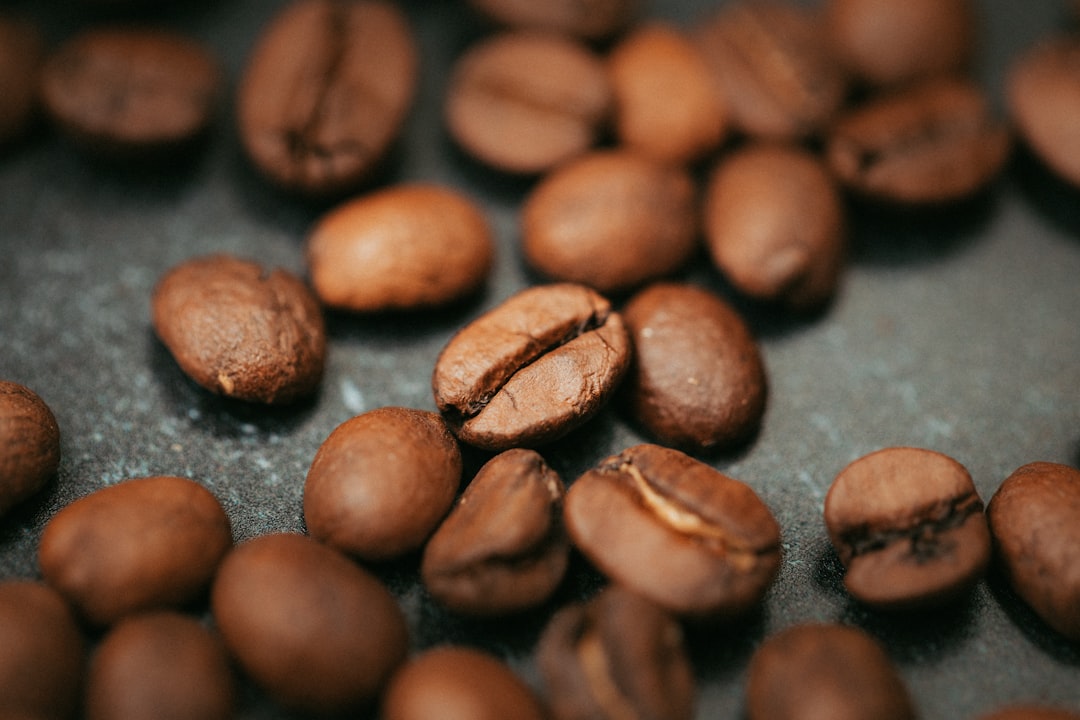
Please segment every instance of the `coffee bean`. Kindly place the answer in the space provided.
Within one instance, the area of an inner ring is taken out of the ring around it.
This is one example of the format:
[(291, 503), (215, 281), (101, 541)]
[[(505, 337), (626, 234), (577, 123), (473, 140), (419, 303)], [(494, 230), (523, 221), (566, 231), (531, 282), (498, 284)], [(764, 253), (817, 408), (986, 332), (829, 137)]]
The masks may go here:
[(44, 58), (44, 42), (38, 27), (30, 21), (4, 15), (0, 19), (0, 86), (4, 89), (0, 99), (0, 146), (12, 141), (24, 133), (35, 115), (38, 107), (39, 71)]
[(224, 560), (213, 585), (210, 607), (226, 647), (246, 674), (271, 697), (293, 711), (323, 715), (355, 713), (373, 703), (396, 668), (406, 659), (409, 637), (405, 617), (394, 598), (377, 578), (338, 552), (304, 535), (277, 533), (256, 537), (237, 546)]
[(747, 720), (810, 720), (816, 718), (842, 718), (870, 720), (914, 720), (916, 714), (909, 694), (883, 648), (863, 630), (836, 624), (808, 623), (789, 627), (769, 637), (755, 652), (750, 661), (746, 691)]
[(780, 530), (771, 512), (750, 487), (679, 451), (650, 444), (637, 445), (607, 459), (572, 483), (565, 502), (564, 519), (573, 544), (608, 578), (622, 584), (676, 614), (731, 619), (757, 606), (780, 568)]
[(315, 538), (350, 555), (370, 560), (386, 560), (419, 549), (449, 510), (461, 484), (462, 460), (459, 447), (440, 416), (432, 412), (398, 407), (384, 407), (361, 414), (339, 425), (321, 445), (310, 467), (304, 487), (303, 512), (308, 532)]
[(61, 455), (59, 427), (52, 412), (45, 402), (29, 388), (11, 381), (0, 380), (0, 519), (16, 505), (38, 493), (57, 472)]
[(488, 19), (511, 28), (542, 31), (568, 35), (589, 40), (598, 40), (610, 37), (625, 29), (636, 15), (638, 3), (634, 0), (551, 0), (539, 3), (532, 0), (468, 0), (471, 6)]
[(715, 265), (742, 294), (798, 313), (820, 309), (836, 293), (845, 263), (846, 225), (841, 195), (831, 175), (816, 156), (796, 146), (751, 143), (723, 157), (716, 165), (707, 184), (703, 225), (707, 246)]
[(617, 585), (607, 587), (587, 603), (577, 603), (559, 610), (543, 631), (537, 649), (537, 661), (544, 679), (554, 720), (645, 718), (664, 720), (691, 720), (694, 716), (696, 693), (694, 674), (684, 646), (682, 630), (674, 618), (655, 604)]
[(628, 290), (651, 280), (673, 274), (687, 263), (697, 246), (698, 215), (693, 181), (686, 170), (648, 159), (629, 150), (594, 151), (553, 171), (530, 192), (521, 211), (522, 251), (529, 266), (550, 279), (585, 284), (604, 294)]
[(719, 146), (728, 130), (728, 110), (699, 48), (679, 30), (667, 24), (651, 22), (640, 26), (616, 45), (609, 55), (608, 64), (615, 100), (615, 134), (622, 144), (659, 161), (675, 163), (690, 163), (698, 160)]
[(482, 40), (457, 59), (450, 78), (445, 101), (446, 122), (450, 135), (470, 155), (497, 170), (530, 175), (543, 172), (585, 152), (593, 145), (610, 112), (612, 103), (611, 87), (602, 59), (583, 45), (567, 37), (521, 31), (504, 33)]
[(219, 638), (193, 618), (172, 612), (154, 612), (123, 619), (109, 631), (97, 646), (87, 672), (85, 710), (86, 720), (138, 720), (146, 718), (159, 718), (171, 720), (225, 720), (232, 718), (236, 695), (229, 659)]
[(1080, 470), (1057, 463), (1037, 462), (1021, 466), (1001, 484), (988, 504), (987, 516), (995, 550), (995, 558), (1015, 592), (1052, 628), (1073, 641), (1080, 641), (1080, 575), (1077, 571), (1076, 549), (1080, 544)]
[(0, 713), (6, 718), (34, 720), (69, 720), (76, 716), (84, 670), (85, 641), (74, 617), (61, 596), (44, 584), (23, 580), (6, 580), (0, 583)]
[(844, 185), (862, 195), (879, 200), (910, 204), (944, 203), (965, 198), (986, 187), (1000, 173), (1012, 144), (1007, 127), (993, 117), (985, 94), (975, 84), (959, 79), (940, 79), (922, 82), (879, 97), (848, 111), (832, 126), (827, 140), (826, 157), (828, 165)]
[(199, 385), (212, 392), (240, 400), (271, 404), (286, 404), (314, 394), (321, 380), (326, 354), (326, 334), (321, 308), (311, 291), (296, 277), (283, 269), (265, 270), (256, 263), (222, 254), (193, 258), (167, 271), (153, 291), (152, 314), (154, 330), (182, 370)]
[(981, 500), (967, 470), (960, 463), (940, 453), (919, 448), (893, 447), (876, 451), (851, 462), (835, 478), (825, 500), (824, 517), (830, 539), (847, 571), (843, 582), (851, 596), (867, 605), (885, 609), (917, 608), (945, 603), (968, 591), (982, 576), (990, 558), (990, 538)]
[(416, 94), (419, 54), (413, 31), (399, 6), (380, 1), (294, 0), (269, 22), (257, 40), (244, 69), (237, 92), (237, 110), (240, 141), (255, 166), (267, 179), (289, 191), (311, 196), (335, 196), (354, 189), (370, 177), (400, 133)]
[(332, 210), (318, 221), (307, 240), (307, 260), (314, 290), (325, 306), (357, 311), (407, 310), (447, 304), (476, 292), (487, 279), (493, 262), (494, 250), (491, 230), (483, 211), (464, 194), (434, 185), (411, 184), (397, 186), (362, 196)]
[(1025, 705), (1016, 705), (1007, 707), (978, 717), (978, 720), (1080, 720), (1080, 713), (1072, 712), (1063, 708), (1056, 708), (1047, 706)]
[(185, 37), (167, 31), (145, 28), (98, 28), (84, 31), (69, 40), (48, 58), (41, 74), (41, 95), (45, 110), (58, 126), (81, 147), (102, 156), (137, 159), (175, 154), (204, 133), (214, 118), (225, 79), (217, 61), (207, 48)]
[(562, 437), (594, 416), (609, 399), (629, 366), (631, 349), (624, 323), (605, 298), (581, 285), (557, 284), (531, 287), (516, 294), (457, 332), (441, 352), (434, 367), (432, 385), (436, 404), (460, 441), (494, 452), (517, 447), (535, 447)]
[(512, 449), (495, 456), (482, 467), (425, 547), (420, 570), (422, 579), (430, 594), (439, 602), (457, 612), (472, 615), (503, 615), (536, 606), (549, 598), (565, 575), (570, 545), (561, 524), (564, 486), (559, 476), (535, 450)]
[(1006, 79), (1006, 101), (1012, 119), (1020, 136), (1042, 161), (1073, 186), (1080, 187), (1080, 127), (1075, 120), (1080, 114), (1080, 40), (1073, 36), (1060, 35), (1045, 38), (1013, 60)]

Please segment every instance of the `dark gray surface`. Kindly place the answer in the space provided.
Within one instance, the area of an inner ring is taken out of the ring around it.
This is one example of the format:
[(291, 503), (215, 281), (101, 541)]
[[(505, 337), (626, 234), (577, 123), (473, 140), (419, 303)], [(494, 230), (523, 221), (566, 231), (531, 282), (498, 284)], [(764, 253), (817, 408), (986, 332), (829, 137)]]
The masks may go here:
[[(822, 316), (798, 321), (743, 307), (763, 347), (772, 386), (762, 434), (742, 454), (713, 460), (720, 469), (752, 485), (776, 514), (783, 530), (785, 554), (781, 573), (760, 614), (730, 628), (692, 628), (689, 635), (701, 685), (700, 718), (738, 717), (747, 657), (765, 635), (798, 621), (831, 619), (855, 623), (885, 641), (925, 718), (967, 718), (1010, 701), (1047, 701), (1080, 710), (1080, 651), (1045, 628), (993, 577), (956, 608), (899, 618), (870, 612), (846, 600), (821, 518), (824, 492), (844, 464), (881, 446), (905, 444), (937, 449), (968, 467), (985, 501), (1014, 468), (1034, 460), (1080, 463), (1080, 190), (1064, 187), (1022, 151), (989, 194), (955, 209), (910, 215), (854, 207), (852, 263), (837, 301)], [(231, 251), (303, 273), (303, 235), (324, 209), (285, 198), (252, 175), (237, 146), (228, 104), (205, 149), (183, 166), (136, 174), (89, 163), (46, 128), (0, 159), (0, 377), (29, 385), (54, 409), (63, 434), (60, 476), (41, 496), (0, 522), (0, 578), (36, 576), (35, 545), (44, 522), (64, 503), (110, 483), (154, 473), (198, 478), (220, 498), (231, 516), (238, 541), (266, 531), (301, 529), (302, 482), (316, 449), (334, 427), (356, 413), (387, 404), (434, 409), (428, 380), (436, 354), (459, 326), (529, 282), (517, 250), (516, 212), (529, 186), (484, 172), (451, 147), (440, 122), (441, 94), (450, 59), (485, 28), (453, 2), (405, 3), (422, 40), (422, 92), (384, 182), (420, 178), (456, 186), (478, 199), (489, 213), (499, 241), (498, 263), (488, 291), (478, 302), (433, 316), (366, 318), (332, 315), (328, 370), (318, 399), (301, 407), (270, 411), (222, 402), (191, 385), (154, 338), (148, 322), (150, 289), (166, 269), (191, 255)], [(415, 579), (415, 558), (380, 569), (410, 616), (416, 648), (450, 640), (494, 650), (536, 684), (532, 645), (552, 607), (513, 620), (481, 622), (458, 619), (432, 605)], [(234, 81), (257, 32), (280, 0), (205, 0), (144, 16), (201, 38), (217, 50)], [(1009, 60), (1041, 34), (1064, 26), (1062, 7), (1053, 2), (981, 2), (982, 40), (977, 75), (1000, 101), (1000, 79)], [(610, 411), (593, 424), (543, 453), (568, 481), (605, 456), (643, 439)], [(52, 43), (105, 15), (26, 2), (5, 5), (40, 17)], [(689, 24), (713, 4), (654, 0), (646, 13)], [(578, 566), (561, 600), (594, 587), (595, 576)], [(254, 694), (245, 703), (244, 717), (279, 717), (280, 713)], [(690, 279), (727, 293), (718, 277), (701, 263)]]

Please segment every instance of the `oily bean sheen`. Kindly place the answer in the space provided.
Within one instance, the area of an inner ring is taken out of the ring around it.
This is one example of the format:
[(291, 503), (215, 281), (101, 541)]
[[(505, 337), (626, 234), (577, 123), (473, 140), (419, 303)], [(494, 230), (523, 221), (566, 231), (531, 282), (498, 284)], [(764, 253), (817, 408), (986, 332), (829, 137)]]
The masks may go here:
[(941, 453), (918, 448), (894, 447), (879, 450), (853, 461), (838, 474), (826, 496), (824, 516), (828, 534), (847, 571), (843, 582), (851, 596), (867, 605), (885, 609), (903, 609), (942, 604), (969, 590), (983, 575), (990, 557), (990, 537), (981, 499), (965, 467)]
[(414, 657), (394, 674), (381, 702), (381, 720), (528, 720), (542, 720), (547, 717), (543, 706), (529, 686), (504, 663), (495, 657), (473, 648), (443, 645), (425, 651)]
[(522, 210), (522, 250), (528, 265), (550, 279), (585, 284), (604, 294), (628, 290), (647, 281), (672, 274), (687, 264), (697, 245), (697, 208), (694, 184), (687, 171), (626, 150), (592, 152), (553, 171), (531, 191)]
[(619, 585), (609, 585), (590, 601), (565, 607), (553, 616), (541, 635), (537, 651), (537, 661), (545, 683), (553, 720), (619, 720), (626, 718), (645, 720), (690, 720), (694, 717), (696, 692), (693, 670), (685, 649), (681, 627), (671, 615), (653, 603)]
[(469, 0), (469, 4), (484, 16), (493, 21), (511, 28), (551, 32), (591, 40), (608, 38), (624, 29), (636, 15), (639, 0), (551, 0), (543, 2), (532, 0)]
[(552, 594), (564, 576), (568, 562), (569, 544), (562, 526), (562, 505), (565, 489), (560, 478), (536, 451), (518, 448), (496, 455), (483, 466), (468, 486), (451, 512), (425, 546), (421, 566), (421, 577), (430, 594), (440, 603), (457, 612), (473, 615), (501, 615), (539, 605)]
[(239, 400), (270, 404), (287, 404), (315, 393), (322, 378), (326, 351), (326, 332), (321, 309), (311, 290), (297, 277), (282, 269), (266, 270), (254, 262), (222, 254), (194, 258), (172, 268), (159, 281), (152, 296), (152, 318), (155, 331), (182, 370), (199, 385), (212, 392)]
[(6, 580), (0, 583), (0, 716), (44, 720), (69, 720), (76, 716), (83, 674), (85, 642), (75, 618), (62, 597), (49, 587), (37, 582), (20, 580)]
[(366, 180), (379, 164), (399, 134), (414, 99), (417, 82), (419, 55), (412, 29), (400, 8), (386, 1), (294, 0), (272, 19), (255, 44), (238, 86), (237, 109), (240, 140), (254, 165), (267, 179), (288, 191), (311, 196), (330, 196), (348, 192)]
[(859, 629), (838, 624), (810, 623), (790, 627), (767, 638), (750, 659), (746, 692), (747, 720), (817, 720), (823, 718), (842, 718), (846, 720), (912, 720), (917, 716), (907, 690), (884, 650), (870, 635)]
[(603, 60), (587, 47), (565, 36), (521, 31), (504, 33), (481, 40), (455, 62), (445, 99), (445, 117), (450, 135), (471, 156), (494, 169), (527, 175), (544, 172), (590, 149), (609, 115), (612, 103), (611, 88)]
[(231, 524), (219, 501), (208, 490), (195, 481), (179, 477), (157, 476), (124, 481), (101, 489), (72, 502), (53, 516), (43, 530), (37, 560), (45, 581), (60, 592), (84, 618), (94, 625), (107, 625), (138, 611), (182, 606), (194, 600), (207, 588), (221, 560), (232, 544)]
[(831, 128), (827, 139), (826, 156), (828, 165), (843, 184), (857, 193), (875, 199), (904, 204), (942, 203), (962, 199), (985, 187), (1000, 173), (1011, 146), (1009, 132), (1005, 125), (993, 118), (985, 93), (969, 81), (957, 79), (936, 79), (918, 83), (879, 97), (846, 112)]
[(460, 441), (492, 451), (541, 445), (561, 437), (593, 417), (611, 397), (629, 365), (631, 349), (622, 319), (605, 298), (584, 286), (572, 284), (539, 285), (519, 292), (460, 330), (441, 351), (434, 368), (432, 384), (436, 404)]
[(85, 699), (85, 717), (89, 720), (226, 720), (233, 717), (235, 698), (234, 682), (228, 656), (219, 638), (194, 618), (172, 612), (156, 612), (133, 616), (121, 621), (106, 634), (95, 650), (87, 671)]
[(1080, 642), (1080, 567), (1076, 560), (1076, 550), (1080, 545), (1080, 470), (1056, 463), (1036, 462), (1020, 467), (1002, 483), (989, 502), (987, 514), (994, 545), (996, 559), (1013, 589), (1048, 625), (1074, 642)]
[(394, 671), (405, 659), (409, 642), (405, 618), (396, 601), (378, 579), (335, 550), (305, 535), (277, 533), (256, 537), (237, 546), (225, 559), (212, 588), (211, 610), (226, 647), (245, 673), (270, 696), (292, 711), (315, 714), (353, 714), (372, 704)]
[(354, 199), (328, 212), (318, 221), (307, 240), (306, 255), (314, 291), (325, 306), (355, 311), (409, 310), (447, 304), (476, 292), (486, 281), (493, 263), (494, 247), (491, 230), (482, 209), (461, 193), (435, 185), (411, 184), (393, 187)]
[(1070, 711), (1063, 708), (1057, 708), (1048, 706), (1026, 705), (1009, 706), (987, 714), (978, 716), (978, 720), (1080, 720), (1080, 713)]
[(461, 451), (442, 418), (434, 412), (397, 407), (383, 407), (361, 414), (339, 425), (321, 445), (308, 471), (304, 488), (303, 511), (308, 532), (315, 538), (350, 555), (369, 560), (386, 560), (419, 549), (450, 509), (462, 479)]
[(630, 371), (620, 390), (630, 417), (658, 441), (694, 452), (729, 449), (750, 439), (759, 429), (766, 405), (767, 384), (763, 359), (750, 330), (735, 310), (711, 292), (688, 285), (661, 283), (650, 286), (633, 296), (622, 311), (635, 350)]
[(677, 450), (644, 443), (607, 459), (575, 481), (568, 492), (564, 509), (565, 523), (573, 544), (606, 576), (680, 615), (728, 618), (743, 614), (758, 604), (780, 569), (780, 529), (770, 510), (748, 486)]
[(4, 89), (0, 97), (0, 146), (12, 141), (24, 133), (35, 115), (38, 103), (39, 71), (44, 58), (44, 42), (39, 29), (32, 22), (4, 15), (0, 17), (0, 88)]
[(221, 95), (224, 78), (217, 61), (206, 48), (185, 37), (161, 30), (125, 28), (103, 28), (84, 31), (68, 41), (52, 54), (42, 70), (41, 95), (46, 113), (81, 146), (100, 155), (137, 159), (177, 151), (202, 134), (212, 122)]
[(714, 264), (739, 291), (752, 298), (798, 312), (815, 311), (834, 296), (844, 267), (846, 236), (844, 209), (839, 189), (828, 170), (816, 156), (794, 145), (749, 144), (723, 157), (713, 169), (706, 190), (703, 228), (707, 246)]
[(56, 473), (61, 455), (59, 427), (51, 410), (39, 396), (23, 385), (9, 381), (0, 380), (0, 518), (13, 507), (39, 492)]
[(1061, 35), (1048, 37), (1024, 52), (1013, 61), (1006, 80), (1006, 99), (1010, 114), (1020, 136), (1041, 160), (1072, 185), (1080, 187), (1080, 126), (1075, 119), (1080, 116), (1080, 40), (1074, 36)]

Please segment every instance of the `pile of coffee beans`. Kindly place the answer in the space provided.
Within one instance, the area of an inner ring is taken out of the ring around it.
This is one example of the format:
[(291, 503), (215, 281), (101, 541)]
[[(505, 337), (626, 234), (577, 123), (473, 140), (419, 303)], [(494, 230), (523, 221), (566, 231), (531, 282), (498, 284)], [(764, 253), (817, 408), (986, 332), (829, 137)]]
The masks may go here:
[[(48, 518), (37, 546), (38, 578), (0, 580), (0, 716), (16, 718), (231, 718), (261, 700), (296, 716), (467, 719), (698, 718), (701, 695), (689, 642), (696, 631), (750, 622), (782, 574), (785, 528), (751, 485), (714, 467), (716, 457), (753, 448), (768, 405), (770, 375), (753, 330), (737, 308), (752, 304), (814, 323), (844, 282), (851, 200), (889, 210), (946, 206), (990, 191), (1018, 140), (1066, 182), (1080, 186), (1080, 38), (1052, 37), (1018, 59), (1007, 78), (1007, 119), (969, 73), (978, 39), (976, 7), (965, 0), (825, 0), (814, 9), (782, 0), (730, 0), (685, 29), (651, 20), (631, 0), (461, 2), (485, 27), (449, 68), (442, 122), (457, 153), (508, 182), (529, 184), (520, 208), (520, 258), (533, 282), (481, 312), (474, 307), (494, 271), (497, 232), (480, 203), (458, 187), (384, 180), (424, 74), (422, 45), (402, 8), (385, 0), (290, 0), (263, 28), (232, 91), (222, 65), (206, 48), (172, 31), (145, 26), (85, 27), (51, 49), (25, 20), (0, 20), (0, 142), (16, 143), (41, 113), (78, 153), (155, 172), (165, 160), (196, 151), (232, 96), (239, 148), (270, 191), (316, 203), (324, 210), (303, 239), (307, 278), (228, 251), (188, 258), (161, 275), (148, 301), (155, 340), (199, 391), (271, 412), (295, 412), (318, 400), (333, 342), (326, 316), (360, 318), (458, 309), (463, 315), (426, 376), (434, 409), (390, 406), (363, 411), (336, 426), (313, 455), (303, 485), (302, 532), (270, 532), (238, 542), (222, 500), (197, 480), (166, 475), (127, 478), (78, 498)], [(1039, 460), (1015, 470), (985, 504), (964, 464), (931, 448), (885, 447), (852, 461), (834, 477), (819, 518), (855, 604), (884, 615), (948, 611), (995, 570), (1051, 633), (1080, 644), (1080, 469)], [(747, 718), (915, 718), (920, 710), (882, 640), (852, 623), (797, 623), (761, 639), (744, 671)], [(0, 378), (0, 518), (46, 489), (61, 467), (61, 432), (50, 408), (29, 388)], [(542, 615), (534, 657), (540, 678), (533, 683), (496, 655), (454, 640), (418, 650), (409, 617), (383, 575), (408, 571), (435, 605), (472, 623), (501, 623)], [(561, 477), (544, 454), (611, 410), (646, 438), (574, 477)], [(1080, 708), (1015, 705), (983, 718), (1080, 719)], [(706, 262), (733, 296), (678, 279), (694, 262)], [(576, 572), (589, 586), (566, 591)]]

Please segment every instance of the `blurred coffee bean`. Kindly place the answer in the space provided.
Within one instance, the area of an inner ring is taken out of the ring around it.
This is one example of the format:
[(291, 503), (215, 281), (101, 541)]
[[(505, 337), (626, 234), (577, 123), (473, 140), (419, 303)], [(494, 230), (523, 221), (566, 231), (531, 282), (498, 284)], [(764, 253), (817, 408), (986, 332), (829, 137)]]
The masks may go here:
[(533, 0), (469, 0), (469, 4), (477, 11), (490, 20), (510, 28), (541, 31), (563, 34), (587, 40), (598, 40), (607, 38), (625, 29), (636, 16), (641, 0), (547, 0), (540, 2)]
[(6, 15), (0, 15), (0, 87), (3, 91), (0, 95), (0, 147), (23, 135), (38, 110), (39, 72), (45, 56), (44, 42), (39, 29), (34, 22)]
[(12, 508), (39, 492), (57, 472), (61, 456), (60, 431), (51, 409), (38, 395), (28, 388), (15, 382), (0, 380), (0, 518)]

